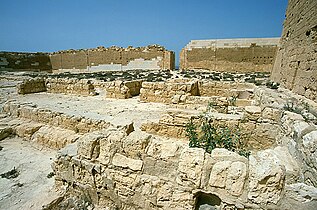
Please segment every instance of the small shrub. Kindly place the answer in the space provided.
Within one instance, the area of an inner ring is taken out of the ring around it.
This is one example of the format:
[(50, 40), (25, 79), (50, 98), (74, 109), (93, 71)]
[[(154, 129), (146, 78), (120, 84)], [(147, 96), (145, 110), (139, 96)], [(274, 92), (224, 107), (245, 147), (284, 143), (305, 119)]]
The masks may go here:
[(301, 114), (302, 110), (303, 109), (301, 109), (295, 105), (296, 104), (292, 101), (288, 101), (284, 106), (284, 110), (292, 112), (299, 114)]
[(47, 178), (51, 178), (56, 175), (55, 174), (54, 172), (50, 172), (47, 176)]
[(245, 146), (241, 141), (240, 137), (240, 133), (238, 129), (232, 129), (232, 130), (227, 127), (214, 126), (211, 122), (209, 122), (208, 118), (204, 116), (201, 116), (202, 122), (198, 132), (197, 126), (191, 120), (186, 126), (186, 135), (189, 140), (189, 146), (194, 147), (203, 148), (206, 152), (211, 153), (213, 149), (218, 148), (224, 148), (230, 151), (236, 152), (240, 155), (244, 156), (248, 158), (251, 152), (244, 148)]
[(19, 171), (17, 171), (15, 167), (13, 169), (7, 172), (0, 175), (2, 178), (10, 179), (15, 178), (19, 176)]
[(280, 84), (276, 82), (269, 81), (266, 83), (266, 87), (270, 88), (271, 89), (278, 89)]

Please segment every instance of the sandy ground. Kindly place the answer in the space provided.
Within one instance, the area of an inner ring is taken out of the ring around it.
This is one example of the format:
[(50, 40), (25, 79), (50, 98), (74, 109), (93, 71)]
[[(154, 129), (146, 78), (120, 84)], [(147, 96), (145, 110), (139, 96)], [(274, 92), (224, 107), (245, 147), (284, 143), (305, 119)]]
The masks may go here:
[(33, 147), (30, 142), (24, 141), (21, 138), (16, 137), (12, 138), (7, 138), (1, 141), (0, 144), (3, 148), (0, 152), (0, 175), (11, 170), (15, 167), (19, 173), (18, 177), (10, 179), (0, 177), (0, 209), (12, 210), (19, 209), (41, 209), (43, 205), (47, 204), (52, 200), (57, 197), (57, 195), (53, 188), (54, 182), (54, 177), (48, 179), (47, 175), (52, 172), (51, 165), (55, 157), (56, 151), (50, 150), (43, 150), (41, 151)]
[(139, 97), (136, 97), (128, 99), (106, 99), (104, 95), (92, 96), (82, 96), (58, 94), (53, 94), (43, 92), (45, 93), (41, 93), (22, 95), (16, 95), (12, 98), (22, 102), (31, 102), (41, 108), (45, 108), (71, 115), (78, 116), (82, 116), (94, 119), (101, 119), (116, 125), (124, 125), (133, 122), (136, 129), (140, 128), (141, 124), (147, 121), (159, 121), (160, 115), (166, 111), (167, 107), (166, 105), (158, 103), (143, 103), (139, 101)]

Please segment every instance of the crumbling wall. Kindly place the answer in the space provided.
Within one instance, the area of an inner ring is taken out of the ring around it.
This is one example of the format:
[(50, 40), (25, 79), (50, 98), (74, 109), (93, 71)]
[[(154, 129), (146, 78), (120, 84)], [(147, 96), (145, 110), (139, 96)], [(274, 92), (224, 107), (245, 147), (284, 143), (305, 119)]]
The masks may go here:
[(47, 80), (46, 78), (46, 83), (47, 91), (51, 93), (62, 93), (67, 94), (86, 95), (95, 95), (95, 90), (93, 85), (91, 81), (86, 79), (82, 79), (72, 78), (71, 79), (67, 78), (48, 78)]
[[(67, 189), (69, 195), (83, 194), (89, 202), (96, 206), (123, 209), (195, 209), (197, 195), (201, 192), (213, 194), (219, 197), (218, 207), (225, 208), (231, 207), (240, 209), (247, 208), (274, 208), (282, 197), (281, 193), (284, 185), (285, 169), (273, 152), (267, 151), (248, 159), (223, 149), (215, 149), (210, 155), (199, 148), (189, 148), (185, 142), (159, 138), (137, 131), (128, 134), (120, 129), (109, 129), (104, 131), (87, 134), (78, 140), (78, 145), (72, 144), (54, 161), (53, 168), (56, 175), (55, 179), (58, 189)], [(264, 175), (261, 170), (264, 164), (267, 168)], [(217, 206), (209, 205), (210, 209)], [(261, 182), (270, 179), (268, 183)]]
[(57, 127), (73, 131), (76, 133), (85, 133), (102, 129), (107, 128), (111, 125), (109, 122), (102, 120), (96, 120), (90, 119), (83, 117), (77, 116), (73, 116), (58, 112), (53, 111), (46, 109), (40, 109), (36, 107), (32, 104), (21, 104), (15, 101), (9, 101), (3, 106), (3, 111), (11, 116), (31, 120), (35, 122)]
[(27, 79), (17, 85), (17, 90), (18, 94), (27, 94), (31, 93), (44, 92), (48, 89), (46, 89), (45, 79), (41, 78), (37, 78), (33, 79)]
[(142, 84), (142, 80), (127, 81), (123, 81), (117, 80), (118, 81), (110, 82), (106, 82), (102, 84), (102, 87), (105, 89), (106, 93), (106, 97), (109, 98), (125, 99), (130, 98), (133, 96), (139, 95)]
[(0, 70), (17, 70), (30, 71), (34, 70), (39, 71), (51, 71), (52, 67), (50, 60), (49, 54), (45, 53), (32, 53), (12, 52), (0, 52)]
[(317, 59), (317, 2), (313, 0), (302, 1), (298, 0), (290, 0), (287, 10), (281, 42), (281, 46), (278, 51), (276, 61), (271, 76), (272, 80), (281, 83), (282, 86), (287, 88), (298, 94), (303, 95), (317, 102), (317, 65), (316, 67)]
[(203, 69), (219, 71), (234, 72), (271, 72), (278, 44), (278, 38), (261, 38), (257, 39), (231, 39), (209, 40), (193, 40), (180, 52), (180, 68), (185, 70), (198, 69)]
[(255, 85), (250, 83), (227, 82), (222, 82), (212, 81), (208, 82), (204, 81), (203, 82), (199, 82), (199, 95), (202, 96), (214, 96), (231, 97), (233, 96), (239, 99), (248, 98), (251, 94), (253, 91), (255, 87)]
[(150, 45), (146, 47), (141, 47), (135, 48), (131, 47), (125, 48), (116, 47), (114, 46), (109, 48), (99, 47), (94, 49), (80, 50), (70, 50), (55, 52), (50, 55), (53, 70), (85, 69), (93, 71), (104, 70), (120, 70), (143, 69), (150, 69), (165, 70), (169, 69), (171, 70), (175, 68), (175, 59), (174, 52), (165, 50), (165, 48), (157, 45)]
[[(215, 126), (227, 127), (233, 129), (239, 129), (240, 134), (242, 141), (246, 144), (248, 149), (256, 150), (260, 150), (269, 148), (276, 144), (276, 143), (281, 137), (282, 130), (279, 125), (282, 115), (282, 111), (280, 110), (267, 107), (262, 110), (259, 106), (244, 106), (240, 113), (230, 114), (228, 112), (228, 108), (229, 104), (228, 101), (214, 100), (211, 108), (212, 112), (208, 113), (208, 117), (211, 123)], [(149, 122), (142, 124), (141, 129), (149, 133), (175, 138), (186, 138), (186, 125), (192, 120), (197, 125), (201, 124), (199, 116), (203, 112), (193, 111), (181, 111), (169, 110), (166, 114), (162, 115), (160, 120), (157, 122)]]
[(198, 95), (198, 82), (196, 81), (184, 80), (179, 80), (175, 79), (177, 80), (173, 80), (166, 82), (144, 82), (142, 83), (142, 87), (140, 91), (140, 100), (146, 102), (152, 102), (171, 103), (174, 101), (179, 101), (181, 97), (185, 97), (187, 95)]

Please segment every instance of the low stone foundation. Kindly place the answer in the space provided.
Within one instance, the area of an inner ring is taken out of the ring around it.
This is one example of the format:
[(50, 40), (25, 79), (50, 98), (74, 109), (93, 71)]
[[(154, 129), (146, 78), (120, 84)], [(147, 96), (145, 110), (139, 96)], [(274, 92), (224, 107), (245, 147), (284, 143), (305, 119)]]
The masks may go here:
[(3, 111), (14, 117), (17, 117), (32, 120), (32, 121), (66, 129), (71, 130), (77, 133), (85, 133), (110, 127), (110, 123), (102, 120), (98, 120), (88, 119), (84, 117), (67, 115), (59, 112), (55, 112), (50, 110), (44, 109), (40, 109), (35, 106), (31, 104), (20, 104), (13, 101), (9, 101), (3, 106)]
[(198, 95), (198, 85), (197, 81), (185, 80), (170, 80), (172, 81), (164, 82), (143, 82), (142, 84), (142, 88), (140, 91), (140, 100), (146, 102), (152, 102), (169, 103), (173, 103), (174, 100), (179, 100), (180, 97), (183, 97), (189, 95)]
[(18, 94), (27, 94), (41, 92), (45, 92), (47, 90), (46, 87), (45, 80), (42, 78), (37, 78), (33, 79), (27, 79), (25, 80), (21, 83), (17, 85), (17, 90)]
[(125, 99), (130, 98), (133, 96), (136, 96), (140, 94), (140, 90), (142, 85), (143, 80), (127, 81), (123, 81), (117, 80), (119, 81), (110, 82), (106, 82), (102, 84), (101, 84), (105, 89), (106, 93), (106, 97), (109, 98)]
[(90, 80), (82, 79), (78, 79), (74, 78), (70, 79), (58, 78), (47, 78), (46, 81), (47, 91), (51, 93), (62, 93), (67, 94), (86, 95), (94, 95), (95, 93), (95, 89)]

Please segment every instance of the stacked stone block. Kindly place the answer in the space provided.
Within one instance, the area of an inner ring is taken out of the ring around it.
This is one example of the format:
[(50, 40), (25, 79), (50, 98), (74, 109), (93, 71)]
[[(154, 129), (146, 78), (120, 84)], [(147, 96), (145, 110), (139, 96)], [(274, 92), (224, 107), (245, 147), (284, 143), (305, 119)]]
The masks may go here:
[(46, 89), (45, 79), (41, 78), (37, 78), (33, 79), (27, 79), (17, 85), (17, 90), (18, 94), (28, 94), (33, 93), (44, 92), (48, 89)]
[(196, 81), (184, 80), (170, 80), (172, 81), (164, 82), (144, 82), (142, 83), (142, 87), (140, 91), (140, 100), (146, 102), (154, 102), (167, 103), (171, 103), (176, 100), (180, 100), (182, 96), (183, 97), (184, 97), (188, 95), (198, 95), (198, 82)]
[(199, 69), (229, 72), (271, 72), (275, 57), (276, 52), (278, 45), (279, 38), (259, 38), (255, 39), (229, 39), (207, 40), (193, 40), (184, 48), (182, 50), (180, 54), (180, 68), (184, 70)]
[(70, 78), (72, 79), (64, 78), (47, 78), (46, 81), (47, 91), (51, 93), (62, 93), (67, 94), (84, 95), (88, 96), (89, 95), (95, 95), (95, 90), (93, 85), (91, 81), (86, 79), (82, 79)]
[(313, 0), (302, 1), (298, 0), (290, 0), (287, 10), (281, 42), (281, 48), (278, 50), (277, 57), (271, 76), (272, 80), (281, 83), (282, 86), (287, 88), (298, 94), (303, 95), (317, 102), (317, 65), (316, 67), (317, 59), (317, 2)]

